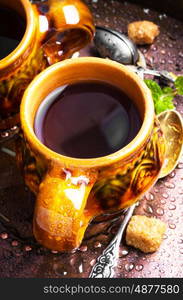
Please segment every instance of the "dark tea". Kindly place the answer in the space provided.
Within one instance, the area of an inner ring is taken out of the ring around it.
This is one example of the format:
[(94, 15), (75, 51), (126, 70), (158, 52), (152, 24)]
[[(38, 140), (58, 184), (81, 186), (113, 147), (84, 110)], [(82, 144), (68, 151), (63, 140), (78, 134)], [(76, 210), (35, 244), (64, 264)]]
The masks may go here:
[(18, 45), (22, 39), (25, 32), (25, 23), (23, 19), (24, 18), (21, 18), (17, 12), (3, 7), (0, 7), (0, 59), (2, 59), (9, 55)]
[(138, 110), (130, 99), (118, 88), (105, 82), (91, 81), (81, 82), (59, 87), (46, 97), (40, 106), (37, 113), (34, 126), (35, 132), (40, 141), (49, 148), (58, 153), (67, 156), (77, 158), (95, 158), (105, 156), (117, 151), (126, 145), (137, 135), (142, 123)]

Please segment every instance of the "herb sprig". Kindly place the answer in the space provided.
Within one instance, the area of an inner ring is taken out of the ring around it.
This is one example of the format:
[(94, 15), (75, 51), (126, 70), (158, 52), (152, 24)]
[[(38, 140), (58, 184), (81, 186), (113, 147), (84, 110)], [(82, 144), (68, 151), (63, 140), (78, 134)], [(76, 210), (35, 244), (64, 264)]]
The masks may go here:
[(173, 103), (173, 100), (176, 95), (183, 95), (183, 76), (178, 76), (175, 81), (173, 87), (168, 86), (161, 88), (159, 84), (155, 81), (150, 79), (146, 79), (144, 80), (146, 84), (151, 91), (154, 102), (155, 110), (156, 114), (158, 114), (164, 111), (172, 109), (175, 109), (175, 107)]

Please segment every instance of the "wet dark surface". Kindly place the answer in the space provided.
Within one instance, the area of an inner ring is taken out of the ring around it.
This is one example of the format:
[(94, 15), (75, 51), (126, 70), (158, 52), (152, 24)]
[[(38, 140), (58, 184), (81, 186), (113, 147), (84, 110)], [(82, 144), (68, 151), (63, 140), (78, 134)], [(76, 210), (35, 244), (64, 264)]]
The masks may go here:
[[(34, 277), (38, 278), (87, 277), (96, 259), (113, 237), (118, 227), (120, 220), (116, 220), (90, 224), (81, 247), (74, 253), (67, 254), (53, 253), (37, 244), (32, 235), (32, 220), (35, 198), (24, 185), (19, 171), (16, 165), (15, 158), (1, 151), (0, 156), (0, 267), (0, 277), (21, 277), (25, 278)], [(159, 250), (152, 254), (145, 254), (133, 248), (126, 246), (124, 240), (121, 244), (119, 261), (116, 268), (115, 277), (183, 277), (183, 233), (182, 229), (183, 217), (183, 156), (176, 169), (167, 178), (158, 181), (156, 185), (152, 188), (141, 201), (135, 212), (137, 214), (143, 214), (149, 216), (155, 216), (167, 223), (167, 230), (162, 244)], [(160, 34), (153, 45), (141, 48), (147, 60), (148, 66), (161, 70), (165, 69), (180, 74), (183, 67), (183, 38), (182, 23), (164, 14), (134, 5), (127, 2), (98, 0), (87, 0), (94, 14), (96, 25), (109, 26), (126, 34), (128, 22), (142, 19), (151, 20), (160, 26)], [(183, 101), (181, 97), (177, 97), (175, 103), (179, 112), (183, 115)], [(1, 146), (14, 150), (14, 142), (7, 142)]]

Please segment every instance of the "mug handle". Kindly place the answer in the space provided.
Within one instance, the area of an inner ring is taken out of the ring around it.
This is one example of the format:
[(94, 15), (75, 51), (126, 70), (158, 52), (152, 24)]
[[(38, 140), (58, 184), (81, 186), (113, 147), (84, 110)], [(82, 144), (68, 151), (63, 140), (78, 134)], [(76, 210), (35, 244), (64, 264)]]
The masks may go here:
[(90, 43), (95, 33), (95, 29), (92, 16), (90, 11), (86, 5), (82, 1), (78, 0), (46, 0), (42, 2), (32, 0), (32, 6), (38, 21), (38, 39), (41, 43), (44, 54), (47, 58), (49, 65), (53, 64), (57, 62), (71, 57), (73, 53), (74, 53), (85, 47), (89, 43)]
[(98, 174), (96, 170), (84, 170), (76, 169), (74, 170), (60, 169), (57, 163), (53, 163), (40, 185), (35, 207), (33, 226), (34, 235), (38, 242), (48, 248), (53, 250), (64, 251), (69, 251), (78, 247), (82, 241), (85, 231), (90, 221), (93, 216), (85, 210), (87, 200), (91, 190), (97, 179)]

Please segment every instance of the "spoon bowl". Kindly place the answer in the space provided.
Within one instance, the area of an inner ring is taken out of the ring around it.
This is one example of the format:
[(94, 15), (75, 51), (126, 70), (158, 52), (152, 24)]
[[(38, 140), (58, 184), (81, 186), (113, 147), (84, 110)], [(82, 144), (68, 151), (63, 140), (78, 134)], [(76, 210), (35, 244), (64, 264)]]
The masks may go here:
[(120, 63), (127, 65), (135, 65), (137, 62), (139, 58), (139, 53), (137, 48), (135, 44), (125, 35), (117, 31), (112, 29), (99, 26), (96, 26), (96, 31), (94, 41), (96, 47), (100, 55), (105, 58), (107, 57)]
[(160, 123), (161, 128), (164, 134), (166, 148), (165, 153), (165, 161), (159, 176), (159, 178), (162, 178), (166, 176), (172, 172), (175, 168), (182, 154), (183, 148), (183, 121), (181, 116), (177, 111), (173, 110), (169, 110), (163, 112), (158, 115), (158, 119)]

